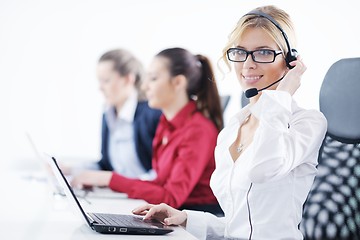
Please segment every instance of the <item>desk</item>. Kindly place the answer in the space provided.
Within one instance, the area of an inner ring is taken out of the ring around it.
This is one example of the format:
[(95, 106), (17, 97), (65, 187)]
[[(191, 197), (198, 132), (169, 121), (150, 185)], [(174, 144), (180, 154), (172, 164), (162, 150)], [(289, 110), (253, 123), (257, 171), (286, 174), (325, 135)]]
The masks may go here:
[[(67, 200), (63, 197), (52, 194), (45, 179), (33, 174), (17, 172), (15, 172), (0, 175), (1, 202), (0, 207), (1, 216), (0, 221), (0, 239), (23, 240), (51, 240), (62, 239), (60, 240), (105, 239), (167, 239), (190, 240), (197, 239), (181, 227), (174, 227), (175, 231), (169, 234), (160, 236), (138, 235), (108, 235), (100, 234), (90, 229), (78, 215), (74, 214)], [(81, 203), (85, 211), (94, 212), (103, 212), (127, 214), (131, 214), (131, 210), (136, 207), (145, 203), (143, 200), (127, 199), (109, 199), (89, 198), (90, 204), (81, 199)]]

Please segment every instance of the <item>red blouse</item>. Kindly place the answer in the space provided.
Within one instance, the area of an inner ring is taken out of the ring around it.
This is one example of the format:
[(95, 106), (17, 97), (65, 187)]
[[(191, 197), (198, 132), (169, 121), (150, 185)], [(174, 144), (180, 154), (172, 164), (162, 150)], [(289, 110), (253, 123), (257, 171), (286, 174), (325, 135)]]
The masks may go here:
[(152, 165), (157, 174), (156, 180), (148, 181), (127, 178), (114, 172), (110, 181), (109, 187), (116, 191), (127, 193), (130, 198), (144, 199), (146, 201), (153, 204), (166, 203), (171, 206), (178, 208), (184, 205), (216, 204), (217, 202), (209, 185), (210, 178), (215, 168), (214, 151), (218, 132), (214, 124), (197, 110), (195, 102), (191, 101), (169, 122), (162, 114), (153, 142), (153, 152)]

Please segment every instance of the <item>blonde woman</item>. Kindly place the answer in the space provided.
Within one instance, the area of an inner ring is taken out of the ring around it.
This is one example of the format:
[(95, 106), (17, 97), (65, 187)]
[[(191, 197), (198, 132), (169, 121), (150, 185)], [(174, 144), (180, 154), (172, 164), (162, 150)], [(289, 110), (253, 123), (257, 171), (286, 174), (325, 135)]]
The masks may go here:
[(232, 33), (223, 52), (224, 61), (230, 66), (229, 60), (233, 64), (239, 83), (250, 99), (250, 103), (236, 114), (219, 135), (215, 152), (216, 168), (211, 179), (211, 187), (226, 216), (218, 218), (208, 213), (192, 211), (178, 211), (164, 204), (156, 205), (146, 205), (133, 210), (134, 214), (144, 215), (144, 219), (159, 218), (167, 224), (183, 225), (190, 232), (200, 239), (208, 238), (213, 239), (229, 238), (244, 239), (304, 239), (298, 227), (302, 216), (302, 206), (309, 192), (315, 176), (318, 152), (326, 131), (326, 119), (318, 110), (306, 110), (299, 107), (292, 97), (300, 85), (301, 79), (306, 67), (301, 59), (290, 46), (294, 47), (295, 43), (293, 25), (287, 13), (273, 6), (264, 6), (242, 16)]

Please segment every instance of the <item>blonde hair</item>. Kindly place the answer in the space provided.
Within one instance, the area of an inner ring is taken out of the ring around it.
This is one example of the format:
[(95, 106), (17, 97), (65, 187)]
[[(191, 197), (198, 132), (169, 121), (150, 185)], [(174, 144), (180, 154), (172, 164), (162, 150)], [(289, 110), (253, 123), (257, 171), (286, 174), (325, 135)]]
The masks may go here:
[[(267, 32), (271, 38), (275, 41), (279, 48), (283, 51), (283, 55), (286, 56), (288, 50), (285, 39), (281, 32), (272, 22), (265, 18), (257, 15), (243, 15), (240, 19), (233, 30), (228, 37), (228, 41), (223, 50), (222, 55), (222, 59), (230, 71), (231, 67), (229, 60), (227, 58), (227, 50), (235, 45), (241, 38), (245, 30), (252, 28), (260, 28)], [(256, 8), (252, 11), (259, 11), (271, 16), (280, 26), (286, 34), (290, 43), (291, 47), (294, 48), (296, 44), (296, 39), (295, 34), (294, 27), (289, 15), (283, 10), (271, 5)]]
[(109, 61), (113, 62), (114, 65), (113, 70), (117, 72), (119, 75), (124, 76), (131, 74), (134, 74), (135, 78), (135, 87), (138, 92), (138, 100), (145, 100), (145, 94), (141, 88), (142, 81), (144, 76), (144, 69), (142, 64), (131, 52), (124, 49), (118, 48), (120, 49), (114, 49), (107, 52), (103, 54), (100, 58), (98, 62)]

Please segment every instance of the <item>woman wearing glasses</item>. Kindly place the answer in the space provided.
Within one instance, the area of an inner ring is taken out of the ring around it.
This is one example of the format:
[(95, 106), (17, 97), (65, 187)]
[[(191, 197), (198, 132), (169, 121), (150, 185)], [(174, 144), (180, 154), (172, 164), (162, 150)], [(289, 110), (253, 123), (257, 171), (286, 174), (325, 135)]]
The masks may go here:
[[(211, 179), (211, 187), (226, 216), (218, 218), (208, 213), (192, 211), (179, 211), (171, 208), (165, 204), (142, 206), (132, 211), (136, 214), (143, 215), (145, 219), (152, 218), (159, 218), (167, 224), (180, 224), (200, 239), (208, 237), (212, 239), (230, 238), (243, 239), (304, 239), (298, 228), (302, 215), (302, 207), (315, 177), (318, 152), (326, 131), (326, 118), (317, 110), (306, 110), (298, 107), (292, 97), (300, 85), (301, 78), (306, 68), (302, 60), (293, 56), (290, 46), (294, 44), (294, 35), (293, 26), (287, 13), (273, 6), (258, 7), (253, 13), (242, 17), (231, 34), (223, 53), (223, 58), (230, 68), (229, 61), (234, 62), (233, 66), (242, 89), (255, 89), (256, 94), (249, 94), (250, 103), (236, 114), (219, 135), (215, 152), (216, 168)], [(289, 39), (283, 32), (289, 33)]]
[(164, 202), (176, 208), (208, 211), (218, 215), (223, 213), (210, 187), (210, 177), (215, 168), (214, 152), (217, 135), (223, 126), (222, 113), (218, 92), (211, 65), (207, 58), (201, 55), (194, 55), (183, 48), (170, 48), (162, 51), (156, 55), (149, 68), (148, 79), (143, 86), (151, 108), (161, 109), (163, 114), (160, 119), (153, 142), (153, 155), (152, 164), (156, 177), (153, 181), (145, 181), (129, 178), (121, 174), (104, 172), (95, 172), (73, 178), (73, 185), (84, 185), (107, 186), (116, 191), (127, 193), (130, 198), (143, 199), (150, 203), (159, 203)]

